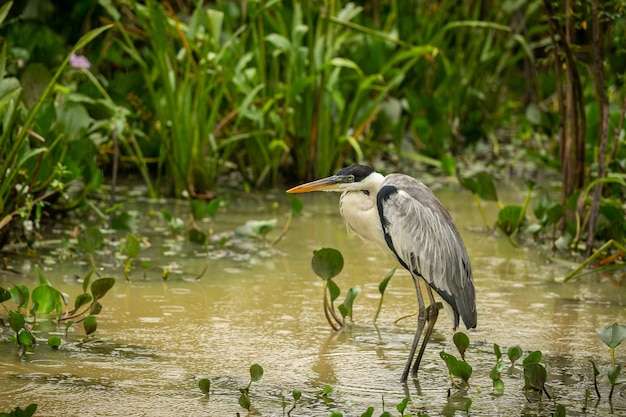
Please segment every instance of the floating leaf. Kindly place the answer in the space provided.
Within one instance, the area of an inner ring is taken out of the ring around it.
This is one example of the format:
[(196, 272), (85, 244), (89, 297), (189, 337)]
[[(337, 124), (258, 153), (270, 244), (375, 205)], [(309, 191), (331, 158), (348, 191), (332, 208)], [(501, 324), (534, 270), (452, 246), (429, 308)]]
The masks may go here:
[(101, 248), (104, 243), (104, 239), (102, 233), (98, 227), (89, 227), (80, 234), (78, 238), (78, 246), (88, 253), (91, 253)]
[(453, 337), (453, 341), (458, 350), (460, 354), (462, 359), (466, 358), (465, 357), (465, 352), (468, 347), (470, 342), (468, 337), (465, 333), (461, 332), (456, 332)]
[(86, 335), (89, 335), (95, 332), (97, 328), (97, 322), (95, 317), (93, 316), (88, 316), (83, 320), (83, 324), (85, 331)]
[(609, 347), (613, 349), (620, 345), (623, 340), (626, 339), (626, 326), (615, 323), (612, 325), (606, 326), (597, 330), (597, 333), (600, 339)]
[(263, 368), (258, 364), (254, 364), (250, 367), (250, 371), (251, 381), (254, 382), (258, 381), (262, 378), (263, 374)]
[(547, 373), (545, 367), (538, 363), (532, 362), (534, 363), (529, 363), (524, 366), (524, 373), (525, 385), (526, 389), (543, 390), (547, 377)]
[(127, 258), (133, 258), (139, 255), (141, 247), (139, 239), (135, 236), (129, 233), (126, 235), (125, 252)]
[(91, 284), (91, 292), (93, 296), (94, 302), (100, 299), (114, 286), (115, 282), (115, 278), (109, 277), (100, 278), (95, 281)]
[(48, 338), (47, 343), (50, 348), (54, 350), (58, 350), (62, 343), (60, 337), (56, 336), (50, 336), (52, 337)]
[(523, 366), (525, 367), (530, 364), (534, 363), (538, 363), (541, 361), (542, 357), (542, 352), (540, 351), (534, 351), (529, 354), (523, 361)]
[(203, 378), (199, 380), (198, 386), (202, 393), (206, 395), (209, 394), (210, 387), (211, 383), (209, 379), (207, 378)]
[(335, 282), (331, 279), (330, 278), (327, 282), (330, 299), (333, 302), (339, 297), (340, 293), (340, 289)]
[(523, 352), (520, 346), (516, 345), (511, 347), (510, 347), (507, 352), (508, 357), (511, 362), (511, 365), (515, 365), (513, 364), (522, 356)]
[(338, 250), (330, 248), (323, 248), (313, 252), (312, 265), (313, 270), (318, 276), (324, 280), (330, 280), (340, 273), (343, 267), (344, 262), (342, 254)]

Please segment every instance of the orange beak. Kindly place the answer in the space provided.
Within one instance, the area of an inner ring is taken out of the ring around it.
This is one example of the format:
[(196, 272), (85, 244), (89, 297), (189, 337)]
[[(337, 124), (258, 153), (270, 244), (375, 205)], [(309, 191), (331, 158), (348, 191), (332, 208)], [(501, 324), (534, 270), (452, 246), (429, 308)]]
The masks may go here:
[(303, 193), (317, 191), (334, 191), (338, 189), (341, 182), (340, 177), (334, 175), (329, 177), (317, 180), (300, 185), (292, 188), (286, 191), (288, 193)]

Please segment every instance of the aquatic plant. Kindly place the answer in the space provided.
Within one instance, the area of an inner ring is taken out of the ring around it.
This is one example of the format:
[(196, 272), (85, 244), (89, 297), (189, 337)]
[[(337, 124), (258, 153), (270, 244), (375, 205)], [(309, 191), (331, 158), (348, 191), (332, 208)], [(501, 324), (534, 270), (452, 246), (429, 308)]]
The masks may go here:
[(263, 368), (258, 364), (253, 364), (250, 368), (250, 380), (248, 384), (244, 387), (240, 388), (239, 405), (249, 411), (251, 407), (250, 392), (251, 383), (259, 381), (263, 375)]

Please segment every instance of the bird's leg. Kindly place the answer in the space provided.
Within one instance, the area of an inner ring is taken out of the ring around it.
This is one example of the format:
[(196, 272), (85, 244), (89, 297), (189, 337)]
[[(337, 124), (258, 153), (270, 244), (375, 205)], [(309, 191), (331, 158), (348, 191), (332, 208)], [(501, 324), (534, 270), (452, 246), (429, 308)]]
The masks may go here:
[(431, 336), (436, 322), (438, 317), (438, 312), (439, 310), (436, 304), (432, 291), (431, 287), (427, 285), (427, 293), (430, 301), (430, 305), (428, 309), (428, 324), (421, 347), (416, 360), (411, 371), (411, 375), (414, 379), (416, 377), (421, 359), (426, 348), (426, 346)]
[(425, 306), (422, 295), (418, 278), (412, 276), (416, 291), (418, 303), (418, 312), (417, 329), (411, 348), (407, 362), (403, 373), (401, 378), (401, 382), (406, 382), (410, 371), (413, 360), (426, 320), (426, 311)]

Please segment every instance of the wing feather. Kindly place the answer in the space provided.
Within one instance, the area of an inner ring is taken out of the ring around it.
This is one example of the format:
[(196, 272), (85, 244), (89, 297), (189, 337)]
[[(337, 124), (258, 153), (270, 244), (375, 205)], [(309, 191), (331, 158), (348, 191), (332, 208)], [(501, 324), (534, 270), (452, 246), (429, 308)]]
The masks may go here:
[(400, 263), (414, 275), (423, 278), (452, 308), (454, 312), (453, 323), (455, 328), (458, 327), (460, 316), (467, 328), (475, 328), (476, 321), (475, 293), (470, 263), (464, 243), (450, 215), (429, 188), (414, 178), (400, 174), (389, 174), (385, 179), (377, 196), (377, 204), (387, 245), (396, 256)]

